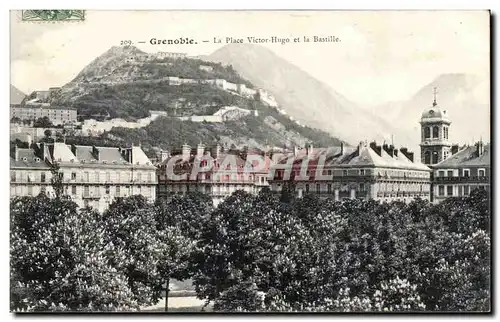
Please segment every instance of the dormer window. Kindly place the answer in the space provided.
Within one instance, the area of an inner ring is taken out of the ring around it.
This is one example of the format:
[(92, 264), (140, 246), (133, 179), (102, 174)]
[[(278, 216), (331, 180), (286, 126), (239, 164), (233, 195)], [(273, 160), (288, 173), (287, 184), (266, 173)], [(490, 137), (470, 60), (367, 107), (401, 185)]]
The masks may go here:
[(70, 161), (71, 163), (75, 163), (73, 162), (76, 160), (72, 159)]
[(117, 164), (117, 161), (115, 160), (114, 159), (113, 164)]
[(27, 161), (27, 157), (23, 157), (22, 159), (23, 161)]
[(41, 161), (40, 158), (36, 157), (34, 159), (35, 162), (40, 162)]

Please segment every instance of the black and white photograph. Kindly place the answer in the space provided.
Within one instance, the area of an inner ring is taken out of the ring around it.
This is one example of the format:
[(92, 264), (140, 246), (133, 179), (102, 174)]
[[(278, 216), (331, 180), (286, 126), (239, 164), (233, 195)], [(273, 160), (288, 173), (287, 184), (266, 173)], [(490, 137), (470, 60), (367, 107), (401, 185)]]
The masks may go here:
[(359, 314), (492, 313), (491, 71), (491, 12), (487, 10), (155, 10), (26, 9), (10, 11), (10, 185), (9, 224), (9, 300), (11, 313), (146, 313), (210, 315), (220, 313), (340, 313)]

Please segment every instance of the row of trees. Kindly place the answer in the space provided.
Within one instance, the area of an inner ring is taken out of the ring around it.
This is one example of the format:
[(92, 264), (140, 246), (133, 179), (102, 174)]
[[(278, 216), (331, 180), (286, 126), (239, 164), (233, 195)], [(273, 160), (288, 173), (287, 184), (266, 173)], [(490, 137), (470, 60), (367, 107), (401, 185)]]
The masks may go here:
[(163, 294), (163, 286), (172, 278), (181, 280), (192, 278), (198, 297), (212, 303), (215, 311), (487, 311), (490, 307), (490, 223), (489, 200), (486, 192), (477, 189), (469, 197), (449, 199), (436, 206), (420, 199), (407, 204), (397, 202), (381, 204), (375, 201), (349, 200), (340, 202), (319, 199), (311, 195), (286, 201), (267, 190), (256, 196), (238, 191), (213, 210), (209, 197), (198, 193), (175, 197), (170, 202), (158, 201), (152, 205), (140, 196), (118, 199), (102, 215), (89, 208), (78, 209), (74, 203), (62, 196), (50, 199), (45, 196), (15, 198), (11, 202), (11, 305), (13, 310), (59, 310), (98, 311), (135, 310), (158, 302)]

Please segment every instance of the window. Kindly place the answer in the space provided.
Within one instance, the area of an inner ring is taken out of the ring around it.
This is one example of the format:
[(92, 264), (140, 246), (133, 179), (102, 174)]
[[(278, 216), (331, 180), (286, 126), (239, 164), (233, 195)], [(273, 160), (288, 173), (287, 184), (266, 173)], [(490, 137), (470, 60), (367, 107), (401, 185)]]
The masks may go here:
[(72, 172), (71, 175), (71, 180), (76, 180), (76, 172)]
[(42, 186), (41, 189), (41, 193), (44, 193), (45, 195), (46, 191), (46, 187)]
[(445, 171), (439, 171), (438, 173), (440, 174), (437, 176), (441, 177), (444, 177), (445, 175)]
[(119, 197), (120, 197), (120, 186), (116, 186), (116, 196)]
[(33, 194), (33, 187), (32, 186), (28, 186), (28, 193), (27, 191), (28, 195), (28, 196), (32, 196)]
[(89, 182), (89, 172), (84, 172), (84, 180), (85, 182)]
[(469, 186), (463, 186), (463, 194), (464, 196), (468, 196), (470, 191), (470, 190)]
[(433, 138), (438, 138), (439, 136), (439, 128), (436, 126), (434, 126), (433, 129)]
[(95, 182), (100, 182), (100, 174), (101, 173), (97, 172), (95, 174)]
[(437, 164), (438, 162), (438, 152), (434, 151), (432, 155), (432, 164)]
[(430, 127), (425, 127), (424, 130), (424, 138), (426, 139), (430, 138)]
[(76, 195), (77, 191), (76, 187), (74, 184), (72, 187), (72, 195)]
[(30, 173), (28, 173), (27, 180), (27, 182), (32, 182), (33, 180), (32, 181), (33, 175), (30, 171)]
[(365, 170), (364, 169), (360, 169), (359, 171), (359, 175), (364, 176), (365, 174)]
[(328, 170), (327, 173), (328, 176), (331, 176), (332, 174), (332, 170)]
[(448, 170), (447, 172), (447, 176), (449, 177), (453, 177), (453, 171), (452, 170)]
[(431, 162), (430, 152), (428, 151), (426, 151), (424, 155), (424, 164), (430, 164)]
[(449, 185), (451, 186), (447, 186), (447, 194), (448, 196), (452, 196), (453, 194), (453, 186)]
[(137, 176), (137, 180), (138, 182), (142, 181), (142, 173), (138, 173)]
[(332, 184), (328, 184), (327, 187), (328, 193), (331, 193), (332, 191)]
[(343, 170), (343, 176), (347, 176), (348, 174), (348, 170)]
[(16, 182), (16, 173), (15, 171), (11, 171), (11, 182)]
[(105, 175), (106, 177), (106, 182), (110, 182), (111, 181), (110, 177), (110, 173), (108, 172), (107, 171)]
[(108, 195), (110, 194), (110, 187), (111, 186), (107, 185), (105, 187), (105, 194)]
[(360, 183), (359, 186), (359, 190), (361, 191), (365, 191), (365, 184), (364, 183)]
[(485, 169), (479, 169), (478, 172), (478, 176), (480, 177), (484, 177), (485, 175)]
[(85, 186), (84, 187), (84, 196), (89, 196), (89, 186), (87, 185)]
[(470, 177), (470, 170), (468, 169), (463, 169), (463, 176), (466, 177)]
[(320, 190), (320, 184), (316, 184), (316, 191), (319, 192), (320, 192), (321, 188)]
[(309, 191), (309, 184), (307, 184), (305, 186), (307, 194)]
[(41, 175), (41, 182), (46, 182), (46, 176), (45, 172), (42, 172)]
[(442, 185), (438, 187), (439, 191), (438, 192), (439, 196), (444, 196), (444, 186)]

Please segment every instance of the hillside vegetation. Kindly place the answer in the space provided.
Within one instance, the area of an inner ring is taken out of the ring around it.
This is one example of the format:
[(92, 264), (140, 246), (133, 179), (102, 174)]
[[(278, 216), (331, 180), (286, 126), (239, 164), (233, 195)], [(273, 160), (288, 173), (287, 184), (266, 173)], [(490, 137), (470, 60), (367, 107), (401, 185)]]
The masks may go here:
[[(249, 88), (255, 88), (250, 82), (244, 79), (230, 66), (188, 58), (178, 59), (149, 57), (147, 61), (143, 61), (145, 53), (134, 47), (113, 47), (84, 68), (75, 79), (63, 87), (61, 94), (55, 97), (52, 104), (73, 107), (77, 109), (81, 119), (94, 118), (98, 119), (113, 118), (121, 118), (132, 121), (149, 116), (151, 110), (166, 111), (169, 117), (159, 118), (147, 126), (139, 129), (115, 128), (97, 138), (67, 138), (67, 141), (84, 144), (104, 142), (108, 144), (140, 144), (149, 155), (153, 157), (155, 149), (173, 149), (185, 143), (195, 145), (201, 142), (208, 144), (218, 142), (229, 147), (266, 147), (304, 145), (310, 141), (316, 146), (325, 146), (338, 145), (341, 141), (325, 132), (308, 127), (302, 127), (286, 116), (280, 114), (276, 108), (270, 108), (255, 97), (245, 97), (209, 84), (192, 84), (170, 85), (166, 78), (170, 76), (193, 79), (223, 79), (232, 83), (244, 84)], [(175, 116), (212, 115), (222, 107), (232, 105), (258, 112), (258, 116), (251, 115), (237, 120), (220, 123), (198, 123), (187, 121), (181, 121)], [(211, 70), (200, 69), (200, 66), (209, 66)]]

